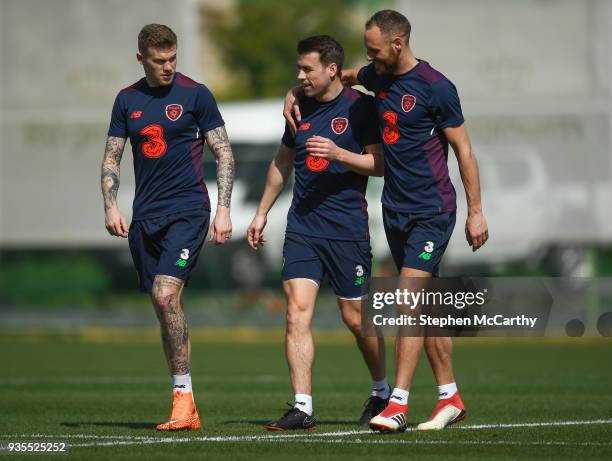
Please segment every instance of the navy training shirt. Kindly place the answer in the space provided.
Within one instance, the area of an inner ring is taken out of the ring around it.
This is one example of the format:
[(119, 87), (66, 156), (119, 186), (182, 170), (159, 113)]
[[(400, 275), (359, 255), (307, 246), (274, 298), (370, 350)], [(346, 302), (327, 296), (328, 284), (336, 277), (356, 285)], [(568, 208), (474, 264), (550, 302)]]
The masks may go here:
[(414, 68), (402, 75), (376, 75), (373, 62), (359, 70), (358, 79), (366, 88), (374, 92), (377, 100), (379, 125), (383, 140), (385, 159), (385, 181), (382, 199), (383, 206), (394, 211), (416, 213), (438, 213), (456, 210), (456, 193), (449, 176), (447, 163), (449, 143), (442, 130), (448, 127), (460, 126), (464, 121), (456, 88), (445, 76), (430, 66), (426, 61), (420, 60)]
[(380, 143), (377, 123), (375, 102), (373, 98), (350, 88), (343, 88), (342, 92), (332, 101), (322, 103), (308, 97), (301, 105), (302, 120), (299, 124), (295, 139), (287, 125), (282, 140), (283, 144), (296, 150), (294, 163), (295, 177), (292, 203), (288, 213), (286, 231), (317, 237), (339, 240), (369, 240), (367, 205), (365, 195), (368, 177), (354, 172), (342, 164), (311, 156), (306, 149), (306, 139), (316, 135), (331, 139), (338, 146), (351, 152), (361, 154), (365, 146)]
[(208, 88), (177, 72), (172, 83), (166, 86), (149, 87), (145, 78), (120, 91), (115, 100), (108, 135), (123, 138), (129, 137), (132, 147), (136, 185), (133, 207), (133, 220), (163, 216), (177, 212), (201, 209), (210, 211), (210, 202), (203, 175), (202, 160), (204, 143), (203, 134), (224, 124), (215, 100)]

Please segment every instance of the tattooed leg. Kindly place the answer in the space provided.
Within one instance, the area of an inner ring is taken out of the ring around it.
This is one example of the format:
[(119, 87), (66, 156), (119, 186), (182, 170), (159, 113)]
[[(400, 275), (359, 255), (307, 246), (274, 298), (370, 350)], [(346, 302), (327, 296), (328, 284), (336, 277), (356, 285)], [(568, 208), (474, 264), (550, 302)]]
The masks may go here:
[(169, 369), (172, 375), (190, 374), (190, 366), (191, 352), (188, 329), (184, 314), (182, 302), (182, 290), (185, 282), (177, 278), (163, 275), (157, 275), (154, 280), (151, 295), (152, 299), (160, 325), (162, 342)]

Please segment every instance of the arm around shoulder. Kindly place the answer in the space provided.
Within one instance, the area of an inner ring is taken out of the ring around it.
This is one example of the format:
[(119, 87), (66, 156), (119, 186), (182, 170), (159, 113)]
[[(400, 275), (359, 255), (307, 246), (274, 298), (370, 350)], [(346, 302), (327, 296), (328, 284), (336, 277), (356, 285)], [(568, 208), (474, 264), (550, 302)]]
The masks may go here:
[(359, 69), (350, 68), (352, 69), (343, 69), (341, 73), (341, 77), (343, 84), (349, 86), (360, 85), (361, 83), (358, 78)]

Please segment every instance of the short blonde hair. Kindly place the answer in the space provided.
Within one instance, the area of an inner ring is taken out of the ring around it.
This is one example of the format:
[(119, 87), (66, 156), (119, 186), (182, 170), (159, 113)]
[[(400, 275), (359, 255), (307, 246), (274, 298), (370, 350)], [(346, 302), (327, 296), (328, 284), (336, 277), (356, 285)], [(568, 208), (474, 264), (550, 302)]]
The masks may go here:
[(170, 48), (177, 45), (177, 36), (169, 27), (159, 24), (148, 24), (142, 28), (138, 36), (138, 49), (141, 54), (145, 55), (150, 47), (155, 48)]

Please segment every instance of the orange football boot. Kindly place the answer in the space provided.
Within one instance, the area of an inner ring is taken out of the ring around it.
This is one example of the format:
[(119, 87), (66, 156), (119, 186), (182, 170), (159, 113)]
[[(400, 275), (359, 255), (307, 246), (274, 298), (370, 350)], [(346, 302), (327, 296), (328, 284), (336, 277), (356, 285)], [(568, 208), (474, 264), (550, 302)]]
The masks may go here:
[(172, 409), (171, 416), (169, 420), (156, 426), (157, 431), (197, 430), (201, 428), (201, 423), (193, 398), (192, 392), (188, 392), (184, 393), (180, 391), (174, 391), (173, 396)]

